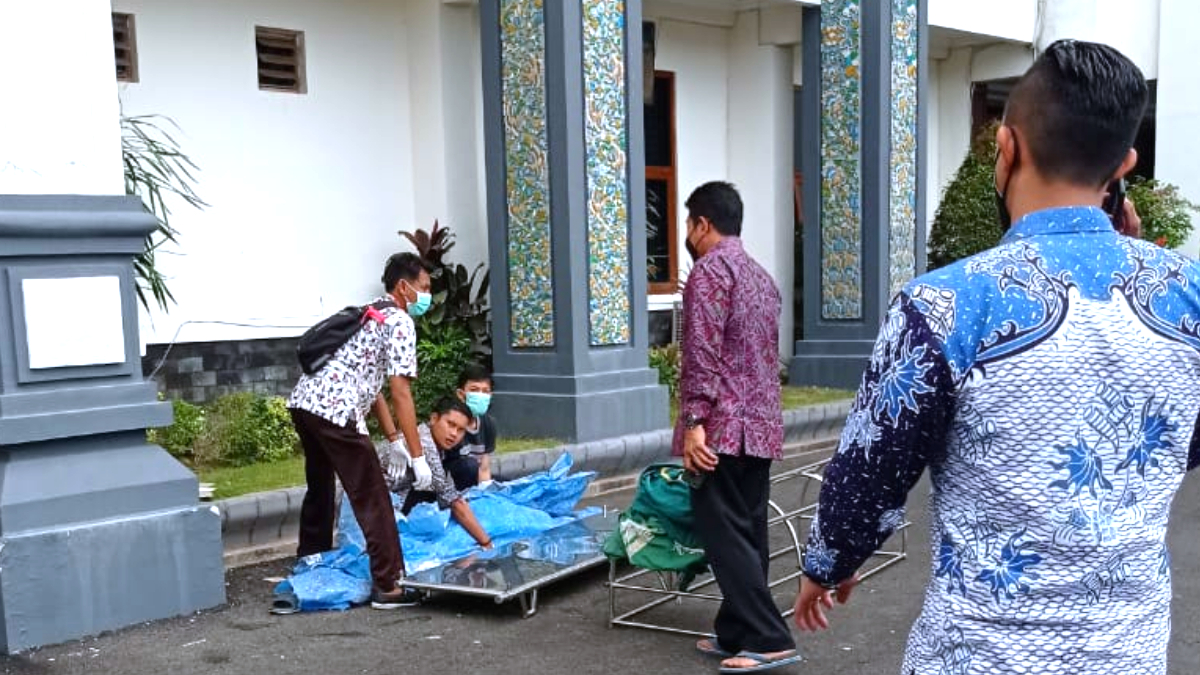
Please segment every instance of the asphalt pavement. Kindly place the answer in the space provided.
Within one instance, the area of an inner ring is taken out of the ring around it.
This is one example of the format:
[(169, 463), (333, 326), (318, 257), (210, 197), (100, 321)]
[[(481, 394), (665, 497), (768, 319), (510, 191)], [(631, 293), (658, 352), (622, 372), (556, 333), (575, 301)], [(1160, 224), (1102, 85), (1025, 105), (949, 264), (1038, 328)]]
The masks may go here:
[[(114, 633), (0, 659), (0, 672), (12, 675), (98, 673), (164, 675), (275, 673), (339, 675), (389, 673), (542, 673), (578, 675), (621, 673), (716, 673), (717, 661), (694, 652), (693, 638), (641, 629), (607, 627), (607, 568), (597, 569), (542, 590), (536, 615), (524, 620), (516, 602), (498, 605), (487, 599), (440, 595), (419, 607), (385, 612), (362, 608), (349, 611), (277, 616), (267, 613), (272, 585), (267, 579), (287, 574), (288, 560), (229, 571), (227, 607), (126, 629)], [(928, 483), (916, 487), (910, 500), (909, 559), (865, 582), (847, 606), (835, 609), (829, 632), (798, 636), (805, 663), (773, 673), (898, 673), (908, 628), (917, 614), (930, 569), (925, 505)], [(1171, 544), (1175, 592), (1170, 672), (1174, 675), (1200, 673), (1200, 612), (1200, 539), (1193, 534), (1200, 507), (1200, 487), (1194, 479), (1186, 482), (1173, 507)], [(653, 618), (683, 627), (705, 628), (715, 605), (692, 602), (671, 603), (657, 611)], [(610, 506), (622, 506), (631, 495), (623, 493), (600, 498)], [(781, 605), (790, 604), (794, 590), (790, 583), (776, 596)], [(782, 559), (778, 568), (794, 567), (794, 562)]]

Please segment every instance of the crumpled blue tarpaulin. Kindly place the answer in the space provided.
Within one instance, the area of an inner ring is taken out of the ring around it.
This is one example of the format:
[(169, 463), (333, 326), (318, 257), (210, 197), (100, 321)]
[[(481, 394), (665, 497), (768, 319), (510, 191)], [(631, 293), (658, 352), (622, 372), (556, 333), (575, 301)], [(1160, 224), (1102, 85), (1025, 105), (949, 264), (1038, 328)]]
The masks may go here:
[[(576, 512), (575, 507), (596, 473), (592, 472), (569, 474), (572, 463), (571, 454), (563, 452), (550, 470), (503, 483), (494, 483), (485, 488), (472, 488), (464, 494), (481, 525), (491, 537), (496, 548), (587, 517), (597, 510), (592, 509)], [(348, 501), (343, 500), (338, 521), (337, 549), (305, 557), (297, 562), (293, 575), (276, 586), (276, 608), (289, 607), (300, 611), (341, 610), (368, 601), (371, 589), (368, 557), (365, 551), (365, 540)], [(406, 574), (412, 574), (449, 563), (473, 553), (488, 557), (464, 529), (444, 510), (431, 503), (417, 504), (406, 517), (400, 513), (401, 503), (391, 495), (404, 554)]]

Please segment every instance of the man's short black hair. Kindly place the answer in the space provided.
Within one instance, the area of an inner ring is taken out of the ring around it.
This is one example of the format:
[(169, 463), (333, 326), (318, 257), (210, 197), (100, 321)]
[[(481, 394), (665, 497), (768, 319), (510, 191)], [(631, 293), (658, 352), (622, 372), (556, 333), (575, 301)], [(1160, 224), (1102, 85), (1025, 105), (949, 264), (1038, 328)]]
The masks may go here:
[(461, 389), (465, 387), (467, 383), (472, 382), (486, 381), (489, 385), (494, 386), (494, 384), (491, 373), (487, 368), (480, 364), (476, 363), (468, 363), (460, 373), (458, 379), (457, 388)]
[(468, 407), (460, 400), (456, 397), (448, 396), (444, 396), (438, 399), (431, 410), (431, 414), (435, 414), (441, 416), (451, 412), (457, 412), (462, 414), (466, 419), (470, 420), (473, 416)]
[(730, 183), (722, 181), (713, 181), (704, 184), (694, 190), (684, 203), (691, 217), (697, 219), (701, 217), (707, 218), (718, 232), (725, 236), (740, 236), (742, 228), (743, 203), (735, 187)]
[(1101, 186), (1113, 176), (1134, 143), (1148, 101), (1148, 87), (1142, 73), (1134, 63), (1114, 48), (1102, 44), (1070, 40), (1059, 40), (1050, 45), (1012, 89), (1006, 108), (1005, 121), (1023, 135), (1035, 166), (1046, 179), (1063, 181), (1082, 186)]
[(392, 292), (396, 284), (401, 280), (406, 280), (410, 282), (415, 282), (422, 271), (428, 271), (428, 267), (420, 257), (414, 253), (409, 252), (395, 253), (388, 258), (381, 280), (386, 292)]

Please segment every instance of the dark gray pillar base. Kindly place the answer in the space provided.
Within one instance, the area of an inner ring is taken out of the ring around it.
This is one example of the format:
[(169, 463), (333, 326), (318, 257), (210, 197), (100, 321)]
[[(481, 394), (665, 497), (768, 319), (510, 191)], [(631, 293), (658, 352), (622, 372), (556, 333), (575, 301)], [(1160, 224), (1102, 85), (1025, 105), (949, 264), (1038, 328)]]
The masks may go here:
[(224, 573), (220, 549), (220, 519), (212, 506), (198, 506), (166, 512), (0, 538), (0, 596), (2, 600), (0, 635), (6, 654), (153, 620), (182, 615), (224, 603)]
[(803, 340), (796, 343), (796, 352), (789, 369), (789, 384), (796, 385), (829, 387), (841, 389), (855, 390), (859, 386), (874, 344), (873, 340)]
[(225, 603), (220, 516), (214, 506), (198, 504), (196, 477), (160, 448), (146, 444), (140, 433), (121, 433), (8, 447), (0, 457), (0, 647), (8, 653), (69, 640), (141, 622), (176, 616)]
[(656, 371), (646, 368), (611, 372), (595, 375), (571, 376), (519, 375), (496, 373), (495, 378), (497, 391), (493, 403), (494, 414), (504, 435), (515, 437), (549, 437), (576, 442), (584, 442), (662, 429), (669, 416), (668, 394), (665, 387), (658, 384)]

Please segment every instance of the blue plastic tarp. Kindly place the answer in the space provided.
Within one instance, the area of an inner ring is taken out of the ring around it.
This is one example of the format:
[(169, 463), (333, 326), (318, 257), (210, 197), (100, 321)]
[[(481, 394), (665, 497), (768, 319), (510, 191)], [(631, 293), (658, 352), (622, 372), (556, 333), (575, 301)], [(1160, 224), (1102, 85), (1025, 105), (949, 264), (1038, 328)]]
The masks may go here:
[[(531, 537), (591, 515), (595, 510), (574, 511), (595, 472), (570, 473), (572, 462), (569, 453), (563, 453), (549, 470), (504, 483), (493, 483), (485, 489), (473, 488), (464, 493), (478, 520), (498, 548), (512, 542)], [(364, 537), (348, 501), (343, 500), (338, 521), (337, 549), (299, 559), (292, 576), (277, 586), (275, 594), (300, 611), (342, 610), (367, 601), (372, 588)], [(391, 495), (405, 560), (406, 575), (410, 575), (455, 561), (480, 550), (468, 533), (443, 509), (432, 503), (420, 503), (404, 516), (398, 499)]]

